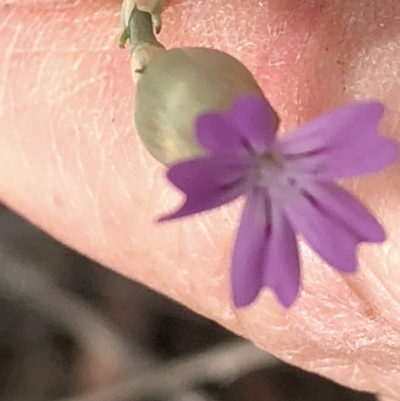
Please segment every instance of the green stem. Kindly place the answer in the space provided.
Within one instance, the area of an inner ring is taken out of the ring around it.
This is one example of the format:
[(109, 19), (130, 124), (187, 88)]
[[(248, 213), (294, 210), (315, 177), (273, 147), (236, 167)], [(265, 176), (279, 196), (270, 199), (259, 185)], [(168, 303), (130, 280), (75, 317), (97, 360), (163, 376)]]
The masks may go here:
[(124, 47), (129, 39), (131, 51), (132, 55), (138, 47), (147, 44), (161, 48), (165, 47), (157, 40), (154, 32), (154, 28), (152, 18), (150, 14), (146, 12), (138, 10), (136, 7), (134, 7), (129, 18), (128, 26), (124, 30), (121, 35), (120, 40), (120, 47)]

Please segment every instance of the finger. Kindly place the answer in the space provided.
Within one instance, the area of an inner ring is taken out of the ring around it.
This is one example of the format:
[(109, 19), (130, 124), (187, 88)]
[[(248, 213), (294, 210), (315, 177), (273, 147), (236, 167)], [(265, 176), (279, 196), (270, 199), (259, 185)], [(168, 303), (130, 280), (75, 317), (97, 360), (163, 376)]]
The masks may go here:
[[(399, 394), (399, 373), (396, 367), (398, 341), (398, 275), (395, 261), (399, 259), (397, 219), (398, 182), (396, 169), (361, 182), (353, 187), (378, 215), (389, 231), (389, 240), (383, 248), (378, 246), (362, 250), (361, 273), (346, 282), (320, 263), (308, 249), (304, 249), (304, 290), (298, 304), (286, 314), (266, 292), (255, 306), (236, 315), (231, 306), (228, 285), (228, 261), (238, 216), (239, 204), (193, 220), (160, 226), (153, 223), (155, 217), (173, 208), (179, 197), (165, 182), (162, 168), (146, 154), (132, 129), (132, 90), (128, 54), (118, 49), (118, 2), (103, 1), (93, 2), (42, 2), (34, 5), (14, 3), (0, 11), (0, 95), (0, 198), (62, 241), (119, 272), (148, 285), (251, 339), (264, 348), (292, 363), (328, 376), (347, 385), (388, 395)], [(318, 4), (269, 1), (264, 7), (260, 2), (215, 1), (204, 4), (196, 2), (171, 3), (165, 13), (162, 40), (165, 45), (208, 45), (223, 49), (240, 58), (256, 75), (272, 103), (283, 116), (283, 127), (287, 128), (328, 108), (354, 98), (379, 98), (389, 105), (389, 112), (382, 129), (394, 136), (398, 123), (397, 75), (400, 68), (396, 44), (391, 41), (397, 31), (396, 17), (400, 12), (397, 2), (387, 0), (376, 6), (368, 2), (324, 1)]]

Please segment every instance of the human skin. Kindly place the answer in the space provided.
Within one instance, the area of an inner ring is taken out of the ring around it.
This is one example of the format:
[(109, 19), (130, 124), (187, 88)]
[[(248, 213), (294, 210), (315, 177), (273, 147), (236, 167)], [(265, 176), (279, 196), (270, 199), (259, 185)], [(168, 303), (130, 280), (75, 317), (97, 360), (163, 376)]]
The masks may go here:
[[(399, 164), (380, 173), (346, 183), (375, 213), (387, 230), (388, 240), (383, 244), (361, 246), (360, 251), (360, 271), (353, 276), (341, 276), (324, 264), (303, 244), (303, 289), (295, 306), (286, 312), (276, 301), (269, 291), (265, 291), (251, 307), (237, 311), (231, 307), (229, 288), (229, 257), (242, 201), (194, 218), (158, 225), (154, 219), (178, 205), (182, 197), (165, 180), (163, 167), (148, 155), (135, 134), (133, 123), (134, 86), (131, 82), (129, 52), (118, 48), (120, 2), (115, 0), (12, 0), (6, 3), (2, 0), (0, 9), (0, 199), (59, 240), (118, 272), (153, 288), (254, 342), (262, 348), (288, 362), (330, 378), (347, 386), (400, 400), (400, 251)], [(337, 0), (207, 0), (171, 0), (165, 9), (160, 39), (166, 47), (191, 45), (216, 47), (236, 56), (251, 70), (282, 119), (282, 132), (332, 107), (357, 99), (380, 99), (388, 106), (381, 129), (385, 136), (400, 139), (400, 42), (398, 38), (399, 0), (359, 1)]]

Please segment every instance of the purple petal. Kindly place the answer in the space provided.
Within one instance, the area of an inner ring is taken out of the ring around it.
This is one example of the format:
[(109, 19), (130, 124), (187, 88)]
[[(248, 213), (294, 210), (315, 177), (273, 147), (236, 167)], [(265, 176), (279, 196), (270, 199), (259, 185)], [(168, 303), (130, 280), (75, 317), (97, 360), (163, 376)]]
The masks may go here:
[(294, 229), (299, 232), (314, 250), (329, 264), (333, 267), (343, 272), (353, 272), (357, 269), (356, 250), (356, 246), (363, 240), (358, 233), (350, 229), (340, 220), (315, 199), (310, 195), (306, 195), (303, 200), (292, 203), (285, 207), (288, 217)]
[(327, 211), (341, 221), (343, 225), (356, 234), (362, 241), (371, 242), (383, 242), (386, 238), (385, 232), (382, 226), (364, 205), (357, 199), (345, 190), (333, 183), (321, 182), (313, 184), (309, 191), (315, 200)]
[(352, 177), (377, 171), (393, 163), (398, 158), (398, 147), (395, 141), (379, 136), (378, 127), (379, 122), (383, 115), (384, 108), (382, 104), (375, 102), (363, 102), (353, 104), (337, 109), (301, 126), (291, 134), (281, 140), (279, 145), (288, 163), (292, 163), (292, 169), (301, 173), (312, 174), (325, 179)]
[(297, 175), (309, 176), (309, 178), (323, 180), (330, 180), (340, 178), (348, 178), (372, 173), (383, 169), (394, 163), (398, 158), (399, 153), (397, 143), (393, 140), (381, 137), (366, 137), (364, 141), (356, 146), (349, 145), (348, 147), (334, 147), (323, 149), (325, 150), (299, 155), (285, 155), (285, 161), (287, 168)]
[(227, 151), (249, 146), (257, 152), (262, 152), (268, 149), (274, 140), (277, 127), (277, 123), (274, 112), (265, 98), (247, 95), (239, 96), (228, 112), (222, 113), (209, 113), (199, 116), (196, 122), (196, 130), (198, 142), (205, 148), (213, 152)]
[(269, 149), (272, 143), (275, 139), (278, 122), (275, 113), (269, 103), (264, 97), (260, 97), (248, 95), (243, 95), (238, 98), (231, 109), (228, 113), (228, 118), (246, 138), (252, 147), (258, 152), (263, 152)]
[(238, 308), (246, 306), (252, 303), (258, 295), (263, 285), (263, 263), (265, 252), (265, 246), (267, 241), (270, 216), (270, 202), (266, 195), (265, 190), (254, 187), (249, 194), (245, 204), (236, 238), (232, 257), (231, 276), (232, 295), (234, 305)]
[(331, 179), (342, 178), (348, 178), (376, 172), (385, 168), (397, 161), (399, 154), (398, 144), (394, 140), (382, 137), (372, 138), (366, 137), (362, 143), (355, 146), (350, 146), (345, 149), (340, 149), (330, 152), (329, 157), (326, 157), (323, 163), (325, 166), (325, 173), (321, 172), (320, 176)]
[(298, 294), (300, 286), (300, 265), (297, 241), (294, 231), (284, 213), (273, 206), (272, 209), (272, 225), (270, 237), (267, 247), (266, 259), (263, 266), (264, 274), (264, 285), (272, 288), (280, 302), (284, 307), (289, 308), (295, 300)]
[(248, 185), (248, 176), (251, 166), (252, 161), (250, 157), (244, 157), (231, 153), (227, 154), (212, 155), (208, 157), (192, 160), (174, 165), (168, 170), (167, 175), (168, 179), (178, 188), (186, 194), (186, 199), (184, 204), (177, 211), (160, 218), (159, 222), (183, 217), (198, 213), (215, 208), (232, 201), (244, 193)]
[(345, 145), (355, 138), (360, 140), (367, 135), (378, 136), (377, 125), (383, 116), (384, 110), (384, 106), (378, 102), (357, 102), (333, 110), (305, 123), (280, 140), (280, 144), (286, 153), (296, 154), (301, 153), (307, 153), (313, 150), (324, 148), (332, 144), (342, 143)]
[(232, 124), (224, 113), (208, 113), (199, 116), (196, 121), (196, 133), (198, 142), (206, 149), (212, 152), (221, 152), (237, 150), (246, 146), (246, 143), (237, 127)]

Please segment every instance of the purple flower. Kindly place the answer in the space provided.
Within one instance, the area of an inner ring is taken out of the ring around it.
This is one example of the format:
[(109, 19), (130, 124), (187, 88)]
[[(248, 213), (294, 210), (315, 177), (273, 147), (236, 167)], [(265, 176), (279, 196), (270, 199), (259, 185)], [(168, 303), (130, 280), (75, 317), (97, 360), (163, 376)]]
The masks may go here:
[(284, 307), (289, 307), (296, 299), (300, 286), (300, 265), (296, 233), (301, 234), (308, 244), (330, 265), (341, 272), (349, 273), (357, 269), (356, 248), (360, 242), (381, 242), (385, 240), (385, 233), (381, 225), (365, 207), (349, 193), (335, 184), (333, 180), (366, 174), (382, 169), (396, 161), (398, 154), (397, 144), (392, 140), (379, 136), (378, 124), (384, 113), (384, 106), (377, 102), (363, 102), (351, 104), (334, 110), (303, 125), (281, 139), (277, 139), (267, 101), (259, 97), (241, 96), (234, 104), (230, 110), (225, 113), (212, 112), (199, 116), (196, 123), (197, 140), (209, 153), (204, 157), (187, 161), (172, 166), (167, 173), (168, 179), (178, 188), (186, 194), (186, 200), (179, 210), (160, 219), (162, 221), (185, 217), (221, 206), (243, 195), (247, 196), (233, 251), (231, 269), (231, 286), (234, 305), (238, 307), (247, 306), (255, 300), (263, 287), (270, 287)]

